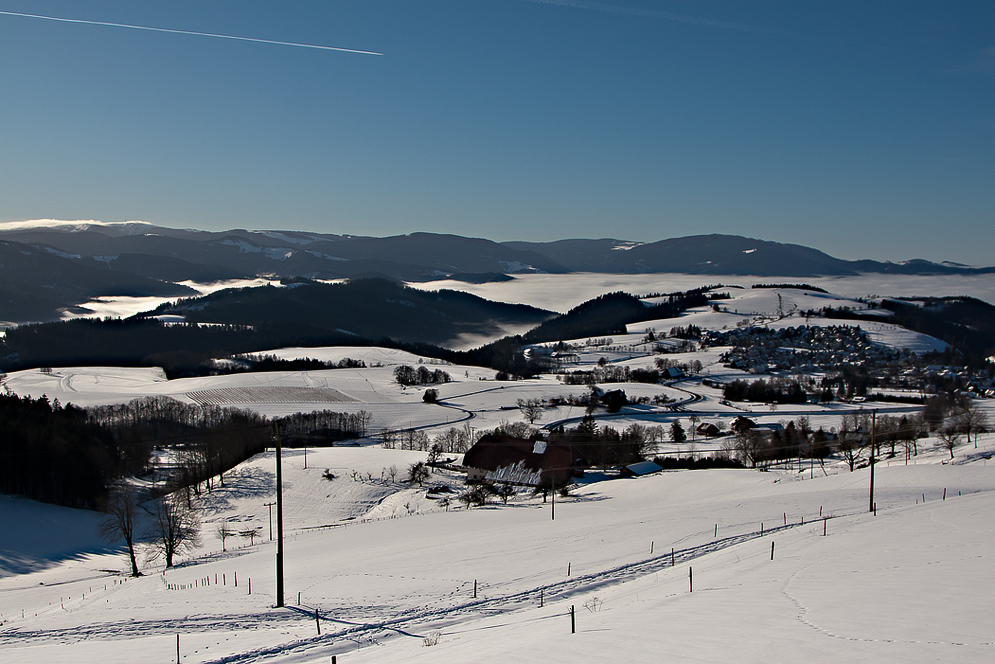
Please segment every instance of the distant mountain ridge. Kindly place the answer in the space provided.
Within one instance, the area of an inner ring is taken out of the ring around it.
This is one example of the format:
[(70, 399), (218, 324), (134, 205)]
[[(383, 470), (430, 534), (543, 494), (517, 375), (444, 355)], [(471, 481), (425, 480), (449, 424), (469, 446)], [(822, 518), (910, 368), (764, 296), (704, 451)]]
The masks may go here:
[(862, 272), (912, 274), (970, 274), (995, 272), (995, 267), (973, 268), (916, 259), (900, 263), (865, 260), (851, 261), (835, 258), (818, 250), (801, 245), (762, 240), (732, 235), (710, 234), (668, 239), (650, 243), (639, 243), (609, 239), (590, 240), (576, 239), (547, 242), (504, 242), (505, 246), (540, 253), (561, 264), (571, 272), (589, 272), (631, 274), (668, 272), (709, 275), (740, 275), (805, 277), (854, 275)]
[(0, 225), (0, 322), (50, 321), (90, 298), (103, 295), (139, 295), (176, 296), (192, 294), (189, 288), (178, 283), (187, 280), (205, 282), (258, 277), (326, 279), (377, 277), (401, 281), (422, 282), (448, 278), (472, 281), (501, 279), (506, 274), (591, 272), (629, 274), (668, 272), (708, 275), (745, 275), (799, 277), (852, 275), (863, 272), (910, 274), (978, 274), (995, 272), (995, 268), (974, 268), (916, 260), (901, 263), (842, 260), (808, 247), (730, 235), (700, 235), (643, 243), (611, 239), (577, 239), (548, 242), (495, 242), (484, 239), (422, 232), (381, 238), (296, 231), (252, 231), (237, 229), (220, 232), (164, 228), (141, 222), (114, 224), (71, 222), (59, 227), (55, 222), (33, 227), (27, 224)]

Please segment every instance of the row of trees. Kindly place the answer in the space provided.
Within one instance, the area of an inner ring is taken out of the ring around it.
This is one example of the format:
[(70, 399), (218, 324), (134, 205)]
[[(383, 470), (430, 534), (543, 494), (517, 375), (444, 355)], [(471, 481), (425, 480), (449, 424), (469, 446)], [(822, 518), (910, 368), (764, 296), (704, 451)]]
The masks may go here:
[(752, 381), (747, 381), (738, 379), (726, 384), (723, 390), (723, 397), (730, 401), (748, 401), (768, 403), (791, 404), (805, 403), (808, 399), (808, 395), (797, 380), (774, 377), (769, 380), (760, 379)]
[(372, 421), (372, 413), (363, 409), (353, 413), (323, 410), (306, 413), (297, 413), (280, 418), (277, 422), (288, 446), (293, 446), (298, 444), (315, 446), (334, 441), (365, 437)]
[(297, 358), (291, 360), (280, 358), (273, 354), (253, 355), (236, 356), (233, 362), (215, 363), (215, 370), (211, 373), (224, 374), (251, 372), (299, 371), (313, 371), (352, 368), (366, 368), (366, 363), (362, 360), (353, 359), (347, 357), (337, 361), (324, 361), (312, 358)]
[(272, 439), (272, 427), (264, 416), (248, 411), (209, 405), (186, 404), (170, 397), (143, 397), (122, 405), (101, 406), (88, 409), (90, 421), (110, 430), (123, 448), (128, 450), (135, 463), (147, 464), (154, 446), (176, 449), (178, 461), (173, 483), (180, 486), (192, 486), (197, 493), (204, 482), (209, 490), (215, 476), (223, 483), (224, 472), (265, 449)]
[(422, 364), (416, 369), (408, 365), (400, 365), (395, 368), (394, 373), (395, 380), (400, 384), (406, 386), (439, 384), (451, 382), (452, 378), (450, 374), (440, 369), (430, 370)]

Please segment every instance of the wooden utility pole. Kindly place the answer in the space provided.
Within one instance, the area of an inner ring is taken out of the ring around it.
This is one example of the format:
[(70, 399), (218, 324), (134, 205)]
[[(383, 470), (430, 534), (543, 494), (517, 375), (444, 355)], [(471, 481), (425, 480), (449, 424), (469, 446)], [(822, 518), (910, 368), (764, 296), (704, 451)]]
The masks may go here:
[(272, 542), (273, 538), (272, 507), (277, 503), (271, 502), (263, 504), (268, 508), (269, 516), (269, 540)]
[(276, 482), (277, 534), (276, 577), (276, 607), (284, 607), (284, 567), (283, 544), (283, 515), (282, 484), (282, 446), (279, 423), (276, 423)]
[(875, 467), (875, 455), (876, 433), (876, 409), (872, 413), (871, 443), (870, 444), (871, 449), (870, 454), (870, 478), (869, 501), (869, 512), (875, 512), (874, 491)]

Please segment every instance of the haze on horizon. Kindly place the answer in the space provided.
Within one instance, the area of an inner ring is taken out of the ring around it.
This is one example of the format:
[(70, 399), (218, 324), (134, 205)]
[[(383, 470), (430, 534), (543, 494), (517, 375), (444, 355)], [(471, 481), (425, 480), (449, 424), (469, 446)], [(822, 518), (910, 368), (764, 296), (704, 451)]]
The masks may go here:
[(611, 237), (646, 242), (687, 235), (726, 233), (812, 246), (838, 258), (925, 259), (987, 266), (995, 236), (995, 6), (988, 2), (743, 2), (518, 0), (414, 3), (397, 0), (281, 3), (274, 0), (177, 0), (164, 7), (117, 0), (8, 0), (0, 10), (0, 111), (6, 121), (0, 127), (0, 222), (39, 219), (145, 220), (166, 227), (281, 229), (378, 236), (428, 231), (505, 241)]

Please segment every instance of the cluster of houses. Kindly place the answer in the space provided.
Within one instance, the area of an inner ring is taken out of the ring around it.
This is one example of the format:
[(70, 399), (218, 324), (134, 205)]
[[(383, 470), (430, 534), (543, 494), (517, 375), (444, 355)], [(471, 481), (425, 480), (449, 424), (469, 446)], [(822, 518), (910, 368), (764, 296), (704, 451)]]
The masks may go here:
[(839, 371), (848, 366), (860, 366), (872, 372), (877, 385), (902, 389), (914, 389), (930, 392), (931, 388), (956, 382), (966, 392), (979, 396), (995, 398), (995, 381), (989, 371), (971, 371), (965, 367), (928, 364), (923, 358), (871, 343), (865, 332), (856, 326), (835, 325), (831, 326), (801, 326), (775, 330), (759, 327), (747, 327), (730, 330), (704, 332), (702, 342), (712, 346), (733, 346), (722, 358), (728, 366), (756, 374), (784, 371)]
[(780, 329), (749, 327), (731, 330), (705, 333), (703, 341), (712, 346), (732, 346), (723, 359), (728, 366), (753, 373), (766, 373), (771, 371), (788, 370), (807, 371), (840, 369), (847, 365), (893, 361), (896, 355), (895, 351), (871, 343), (860, 327), (844, 326), (810, 327), (803, 326)]

